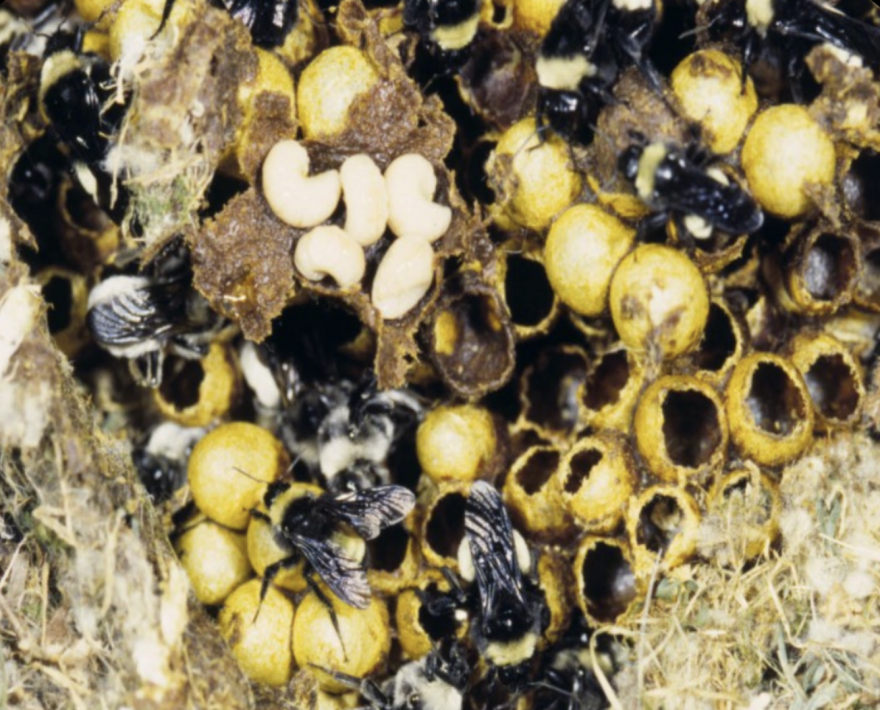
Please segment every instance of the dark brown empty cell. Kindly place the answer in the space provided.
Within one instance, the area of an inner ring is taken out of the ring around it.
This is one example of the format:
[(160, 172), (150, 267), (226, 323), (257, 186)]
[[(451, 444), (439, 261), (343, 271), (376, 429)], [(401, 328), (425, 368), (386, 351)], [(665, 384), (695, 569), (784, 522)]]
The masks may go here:
[(753, 420), (758, 427), (764, 431), (775, 435), (784, 436), (790, 434), (805, 415), (805, 404), (800, 393), (785, 371), (777, 365), (769, 362), (761, 362), (756, 368), (752, 377), (750, 389), (746, 401)]
[(595, 411), (619, 401), (621, 391), (625, 388), (630, 376), (630, 369), (626, 350), (618, 350), (605, 354), (588, 378), (585, 387), (584, 404), (589, 409)]
[(510, 334), (500, 320), (495, 302), (488, 296), (480, 294), (468, 294), (452, 301), (438, 317), (438, 324), (443, 323), (441, 339), (447, 337), (448, 318), (454, 322), (454, 342), (438, 341), (436, 356), (443, 371), (454, 378), (458, 389), (467, 391), (485, 386), (485, 382), (493, 382), (508, 367), (510, 342)]
[(43, 296), (49, 306), (47, 317), (49, 331), (53, 334), (62, 331), (70, 325), (73, 305), (72, 300), (72, 287), (69, 279), (59, 276), (53, 276), (42, 288)]
[(517, 481), (528, 495), (534, 495), (549, 481), (559, 464), (560, 456), (558, 452), (550, 450), (539, 450), (526, 454), (527, 459), (517, 473)]
[(880, 157), (874, 151), (864, 150), (851, 165), (850, 170), (842, 179), (843, 195), (850, 208), (860, 217), (866, 220), (880, 220)]
[(720, 371), (735, 352), (737, 347), (737, 336), (729, 313), (717, 304), (713, 303), (710, 307), (709, 314), (703, 338), (695, 355), (696, 364), (699, 369), (715, 372)]
[(511, 313), (512, 322), (520, 326), (536, 326), (550, 315), (554, 301), (554, 293), (547, 278), (545, 269), (540, 262), (514, 254), (508, 256), (505, 283), (505, 298)]
[(426, 528), (425, 539), (427, 543), (439, 556), (455, 558), (464, 535), (465, 496), (460, 493), (450, 493), (439, 499), (431, 510), (430, 517)]
[(177, 409), (182, 410), (194, 405), (198, 402), (200, 386), (204, 378), (204, 370), (200, 361), (174, 357), (169, 357), (164, 360), (162, 381), (159, 388), (162, 398)]
[(708, 462), (718, 447), (723, 438), (715, 404), (699, 391), (686, 390), (682, 391), (669, 391), (662, 404), (664, 441), (669, 459), (676, 465), (695, 468)]
[(802, 267), (804, 280), (808, 291), (812, 297), (818, 300), (832, 300), (851, 287), (856, 275), (856, 258), (853, 245), (850, 241), (833, 234), (822, 234), (811, 246), (805, 257), (805, 263)]
[(811, 397), (816, 407), (824, 417), (831, 419), (846, 420), (855, 410), (859, 402), (859, 395), (852, 371), (841, 355), (825, 355), (819, 357), (811, 367), (804, 378)]
[(587, 609), (593, 618), (602, 622), (612, 622), (629, 607), (636, 595), (635, 578), (631, 565), (619, 547), (599, 542), (585, 556), (581, 572), (583, 579), (583, 593), (585, 597)]
[(637, 542), (652, 552), (657, 553), (666, 550), (675, 536), (680, 531), (684, 515), (678, 502), (673, 497), (664, 495), (657, 495), (646, 504), (639, 514), (639, 521), (637, 531)]
[(602, 452), (595, 449), (588, 449), (578, 453), (571, 459), (569, 472), (564, 487), (565, 492), (573, 494), (577, 492), (589, 477), (592, 470), (602, 459), (603, 455)]
[(578, 423), (579, 409), (577, 399), (578, 392), (586, 377), (587, 366), (585, 358), (574, 353), (556, 350), (545, 352), (538, 360), (526, 379), (526, 395), (528, 402), (526, 417), (529, 421), (555, 431), (572, 432)]
[(410, 536), (401, 522), (383, 530), (379, 537), (367, 542), (370, 568), (384, 572), (393, 572), (399, 569), (405, 559)]

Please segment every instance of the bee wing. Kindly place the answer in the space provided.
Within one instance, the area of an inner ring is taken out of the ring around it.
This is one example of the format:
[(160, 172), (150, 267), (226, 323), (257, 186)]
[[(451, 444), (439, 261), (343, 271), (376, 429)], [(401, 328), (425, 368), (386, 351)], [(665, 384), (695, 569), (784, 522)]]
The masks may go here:
[(378, 537), (382, 530), (403, 520), (415, 506), (415, 495), (403, 486), (388, 485), (340, 495), (322, 497), (315, 501), (317, 505), (326, 506), (325, 514), (332, 519), (349, 524), (365, 541)]
[(371, 599), (371, 592), (364, 569), (360, 563), (347, 556), (339, 546), (330, 541), (321, 541), (299, 535), (292, 535), (291, 541), (333, 593), (346, 604), (358, 609), (364, 609), (369, 606)]
[(863, 20), (852, 17), (827, 4), (815, 1), (809, 3), (797, 17), (784, 24), (786, 33), (820, 41), (825, 41), (853, 52), (862, 57), (868, 65), (875, 67), (880, 61), (880, 28)]
[(713, 178), (703, 170), (692, 166), (677, 168), (672, 179), (668, 181), (664, 187), (662, 196), (665, 203), (673, 209), (684, 213), (697, 215), (713, 226), (730, 234), (749, 234), (760, 228), (763, 223), (763, 214), (757, 204), (747, 193), (734, 183), (726, 185)]
[(175, 327), (171, 314), (180, 312), (185, 307), (182, 290), (171, 285), (166, 288), (154, 285), (148, 285), (124, 291), (107, 300), (99, 300), (89, 309), (87, 317), (88, 324), (98, 340), (113, 346), (121, 346), (130, 345), (151, 338), (155, 338), (172, 333)]
[(501, 594), (524, 603), (522, 595), (522, 577), (516, 557), (513, 530), (501, 497), (496, 489), (484, 481), (478, 481), (473, 484), (465, 509), (465, 533), (469, 543), (484, 616), (488, 615), (495, 605), (495, 597)]

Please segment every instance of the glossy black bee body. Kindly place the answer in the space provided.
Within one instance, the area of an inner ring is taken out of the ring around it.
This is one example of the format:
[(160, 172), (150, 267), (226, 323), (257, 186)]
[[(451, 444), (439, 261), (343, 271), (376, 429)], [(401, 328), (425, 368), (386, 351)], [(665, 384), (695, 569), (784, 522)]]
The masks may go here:
[[(254, 45), (266, 49), (272, 49), (282, 46), (298, 20), (298, 0), (213, 0), (214, 5), (224, 9), (235, 19), (247, 27)], [(165, 0), (161, 22), (155, 34), (157, 35), (161, 32), (170, 16), (175, 0)]]
[(465, 537), (458, 553), (461, 578), (468, 582), (476, 581), (477, 594), (475, 618), (471, 621), (471, 632), (478, 650), (490, 665), (491, 670), (509, 691), (518, 692), (525, 687), (540, 638), (548, 620), (546, 602), (532, 579), (531, 554), (523, 538), (513, 529), (500, 493), (486, 481), (477, 481), (473, 485), (465, 507)]
[[(805, 69), (804, 57), (814, 46), (826, 43), (846, 53), (850, 61), (860, 62), (876, 72), (880, 67), (880, 27), (862, 19), (849, 16), (833, 5), (819, 0), (714, 0), (708, 11), (708, 28), (715, 37), (727, 36), (743, 46), (743, 78), (761, 51), (768, 49), (778, 56), (788, 76), (792, 96), (798, 101), (802, 100), (802, 79)], [(871, 12), (876, 15), (876, 8), (872, 7)]]
[(657, 9), (653, 0), (568, 0), (560, 9), (542, 43), (536, 64), (539, 88), (537, 118), (539, 126), (547, 124), (556, 132), (572, 141), (585, 142), (601, 106), (613, 100), (611, 90), (620, 72), (630, 65), (636, 65), (656, 91), (662, 91), (659, 73), (647, 57), (647, 51), (657, 20)]
[(108, 154), (110, 136), (116, 127), (110, 117), (102, 111), (103, 104), (109, 97), (110, 74), (108, 65), (98, 57), (82, 54), (83, 31), (81, 27), (77, 32), (57, 31), (47, 41), (40, 78), (39, 103), (41, 111), (62, 142), (70, 148), (76, 158), (92, 168), (98, 167)]
[(252, 515), (269, 523), (272, 527), (274, 542), (287, 556), (265, 568), (261, 592), (263, 598), (276, 575), (284, 569), (292, 567), (304, 558), (310, 568), (342, 602), (362, 610), (370, 604), (371, 594), (365, 571), (366, 541), (374, 539), (386, 528), (403, 520), (415, 505), (415, 495), (399, 485), (382, 486), (362, 491), (338, 494), (328, 493), (316, 496), (284, 483), (277, 483), (269, 486), (263, 500), (269, 515), (252, 510)]
[(163, 361), (167, 351), (192, 360), (205, 356), (211, 339), (220, 326), (220, 320), (203, 297), (190, 286), (188, 279), (178, 275), (167, 277), (134, 276), (120, 275), (107, 278), (90, 291), (88, 302), (87, 323), (98, 345), (116, 357), (128, 359), (133, 377), (141, 385), (158, 387), (161, 382)]
[(395, 674), (380, 686), (368, 679), (362, 680), (339, 673), (333, 673), (334, 677), (353, 688), (358, 689), (361, 695), (369, 704), (370, 710), (461, 710), (471, 670), (462, 647), (456, 643), (448, 647), (435, 647), (422, 659), (404, 664)]
[(467, 49), (477, 35), (483, 0), (404, 0), (403, 22), (406, 27), (416, 31), (434, 54), (439, 54), (449, 66), (457, 65), (463, 60)]
[(643, 221), (642, 230), (663, 226), (670, 212), (683, 228), (680, 232), (687, 239), (708, 239), (715, 230), (731, 235), (749, 234), (758, 230), (763, 224), (763, 213), (752, 197), (736, 184), (732, 182), (718, 169), (707, 165), (705, 156), (685, 151), (662, 142), (638, 143), (627, 148), (619, 158), (619, 167), (625, 177), (633, 183), (638, 197), (655, 212)]

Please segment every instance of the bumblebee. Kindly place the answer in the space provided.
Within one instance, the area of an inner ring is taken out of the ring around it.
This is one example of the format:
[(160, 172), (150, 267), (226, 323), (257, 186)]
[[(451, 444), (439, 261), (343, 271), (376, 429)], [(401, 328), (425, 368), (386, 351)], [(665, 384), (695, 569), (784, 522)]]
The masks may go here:
[(370, 372), (358, 386), (349, 380), (300, 386), (283, 415), (281, 428), (283, 440), (298, 461), (306, 464), (317, 478), (332, 491), (357, 490), (390, 483), (389, 459), (406, 440), (412, 440), (416, 427), (423, 414), (423, 407), (416, 396), (406, 390), (377, 391), (375, 375)]
[(405, 664), (381, 686), (368, 679), (362, 680), (335, 672), (334, 677), (359, 691), (362, 697), (367, 700), (372, 710), (461, 710), (471, 670), (462, 647), (453, 643), (446, 650), (443, 646), (434, 648), (422, 659)]
[(405, 26), (416, 31), (425, 43), (435, 52), (443, 56), (447, 63), (454, 63), (463, 58), (466, 49), (473, 41), (477, 35), (483, 0), (404, 0), (403, 21)]
[(633, 183), (638, 197), (655, 212), (640, 225), (643, 234), (663, 225), (671, 214), (681, 223), (679, 233), (688, 241), (708, 239), (716, 229), (730, 235), (751, 234), (763, 225), (763, 213), (752, 197), (736, 184), (730, 182), (723, 172), (709, 165), (706, 156), (694, 149), (686, 151), (662, 142), (647, 143), (642, 136), (635, 136), (638, 142), (628, 147), (619, 157), (619, 168), (627, 179)]
[(477, 608), (471, 629), (477, 649), (490, 665), (490, 670), (508, 690), (515, 692), (524, 689), (530, 672), (530, 667), (543, 631), (548, 622), (548, 612), (545, 600), (532, 580), (531, 554), (522, 536), (513, 529), (500, 493), (486, 481), (477, 481), (473, 485), (465, 507), (465, 536), (458, 552), (460, 575), (467, 582), (476, 582)]
[(540, 49), (536, 62), (539, 89), (537, 119), (539, 127), (548, 124), (555, 131), (569, 140), (584, 142), (589, 127), (602, 104), (613, 101), (611, 90), (621, 71), (631, 65), (637, 66), (654, 90), (662, 92), (660, 74), (646, 55), (657, 23), (659, 13), (654, 0), (567, 0), (555, 17)]
[(121, 117), (118, 111), (107, 113), (101, 109), (110, 98), (111, 80), (109, 66), (100, 58), (82, 53), (84, 30), (81, 26), (76, 32), (60, 30), (52, 34), (46, 43), (40, 77), (39, 98), (40, 110), (52, 129), (71, 150), (76, 158), (92, 168), (99, 168), (110, 148), (110, 135), (114, 132)]
[(194, 446), (206, 432), (200, 428), (186, 428), (172, 422), (164, 422), (153, 429), (144, 445), (133, 449), (132, 458), (141, 481), (148, 495), (157, 505), (171, 498), (175, 490), (182, 486), (186, 479), (186, 463)]
[(816, 45), (827, 43), (846, 53), (849, 60), (862, 63), (876, 72), (880, 67), (880, 29), (877, 25), (878, 10), (871, 2), (864, 14), (870, 21), (848, 15), (830, 4), (819, 0), (714, 0), (706, 11), (708, 19), (707, 28), (716, 37), (728, 37), (743, 47), (743, 81), (756, 58), (763, 52), (768, 52), (780, 61), (789, 79), (792, 97), (798, 102), (803, 102), (804, 56)]
[(288, 483), (279, 482), (269, 486), (263, 499), (268, 515), (256, 510), (250, 514), (272, 525), (273, 541), (287, 556), (265, 568), (261, 590), (262, 600), (278, 572), (296, 565), (303, 557), (308, 565), (307, 579), (320, 598), (325, 599), (310, 574), (314, 572), (341, 601), (357, 609), (365, 609), (370, 605), (371, 594), (365, 570), (367, 551), (365, 541), (375, 539), (386, 528), (403, 520), (415, 505), (415, 495), (401, 486), (392, 485), (341, 494), (327, 493), (316, 496), (291, 487)]
[(168, 278), (120, 275), (106, 279), (93, 288), (89, 295), (86, 322), (98, 345), (116, 357), (128, 359), (132, 375), (138, 384), (155, 388), (161, 384), (163, 362), (167, 351), (185, 358), (196, 359), (204, 357), (212, 338), (219, 328), (221, 321), (204, 298), (191, 287), (187, 279), (179, 275)]

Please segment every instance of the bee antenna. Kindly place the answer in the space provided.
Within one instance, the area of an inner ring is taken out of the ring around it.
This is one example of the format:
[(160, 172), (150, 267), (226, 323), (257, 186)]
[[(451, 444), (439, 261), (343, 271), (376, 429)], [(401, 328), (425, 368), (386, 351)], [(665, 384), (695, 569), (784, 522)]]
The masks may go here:
[(270, 482), (253, 476), (242, 469), (238, 467), (234, 466), (233, 469), (240, 474), (256, 482), (269, 484)]

